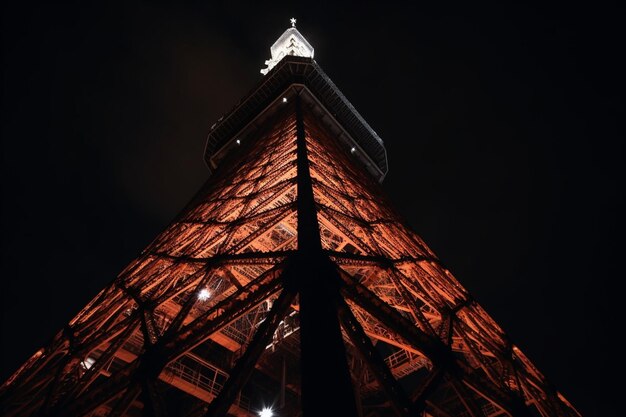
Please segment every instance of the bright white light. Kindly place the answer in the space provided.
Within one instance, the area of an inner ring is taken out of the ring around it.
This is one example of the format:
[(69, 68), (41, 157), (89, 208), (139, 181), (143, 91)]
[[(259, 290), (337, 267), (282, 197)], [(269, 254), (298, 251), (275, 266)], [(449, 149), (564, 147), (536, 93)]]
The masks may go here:
[(91, 358), (92, 357), (88, 357), (83, 361), (81, 362), (81, 366), (86, 370), (90, 369), (93, 364), (95, 363), (95, 359)]
[(352, 147), (350, 151), (352, 152), (350, 153), (355, 153), (356, 150), (355, 147)]
[(272, 417), (273, 415), (274, 414), (272, 409), (268, 407), (264, 408), (259, 412), (259, 417)]
[(237, 139), (236, 142), (239, 146), (240, 144), (241, 143), (239, 139)]
[(205, 288), (201, 289), (198, 294), (198, 298), (200, 301), (204, 301), (208, 299), (211, 295), (209, 290)]
[(287, 101), (288, 101), (286, 97), (283, 97), (282, 100), (283, 103), (287, 103)]

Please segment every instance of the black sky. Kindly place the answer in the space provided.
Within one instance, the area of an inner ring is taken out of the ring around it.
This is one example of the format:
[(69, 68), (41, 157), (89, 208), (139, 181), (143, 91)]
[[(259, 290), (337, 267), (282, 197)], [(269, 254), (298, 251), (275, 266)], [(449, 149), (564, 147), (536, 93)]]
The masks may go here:
[(2, 296), (0, 379), (4, 379), (58, 330), (162, 230), (208, 176), (201, 157), (208, 128), (254, 86), (273, 42), (288, 26), (289, 17), (298, 17), (298, 28), (315, 48), (317, 61), (380, 136), (387, 147), (390, 170), (384, 186), (406, 220), (557, 388), (586, 416), (617, 416), (620, 391), (610, 381), (623, 355), (613, 336), (623, 327), (619, 286), (623, 280), (624, 145), (623, 40), (621, 12), (612, 6), (562, 6), (406, 6), (404, 2), (364, 3), (280, 2), (270, 6), (234, 0), (220, 5), (194, 1), (184, 4), (127, 2), (122, 5), (90, 6), (82, 4), (4, 6), (2, 21)]

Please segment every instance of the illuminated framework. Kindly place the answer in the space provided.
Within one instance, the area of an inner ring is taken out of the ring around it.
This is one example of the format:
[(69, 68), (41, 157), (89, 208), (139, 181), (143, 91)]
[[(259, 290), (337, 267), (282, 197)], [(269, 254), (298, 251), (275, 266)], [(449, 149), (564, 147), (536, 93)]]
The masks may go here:
[(459, 283), (418, 236), (408, 229), (382, 196), (379, 184), (388, 168), (383, 144), (311, 57), (287, 56), (271, 69), (254, 91), (211, 129), (205, 156), (215, 173), (183, 211), (117, 278), (94, 298), (46, 347), (37, 351), (0, 389), (3, 416), (204, 416), (252, 416), (269, 407), (279, 416), (345, 415), (350, 416), (579, 416)]

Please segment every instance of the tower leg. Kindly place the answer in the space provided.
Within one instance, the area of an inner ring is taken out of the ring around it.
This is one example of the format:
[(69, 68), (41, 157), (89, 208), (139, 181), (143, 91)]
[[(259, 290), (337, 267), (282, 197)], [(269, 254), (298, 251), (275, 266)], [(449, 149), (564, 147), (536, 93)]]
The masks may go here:
[(300, 316), (302, 383), (302, 408), (304, 417), (313, 417), (331, 415), (354, 417), (358, 416), (353, 387), (347, 361), (346, 352), (339, 324), (336, 299), (339, 295), (339, 289), (333, 283), (336, 274), (331, 265), (327, 259), (301, 271), (300, 279), (305, 282), (300, 291)]
[(327, 257), (323, 254), (310, 172), (304, 122), (300, 97), (296, 97), (297, 164), (298, 252), (294, 260), (294, 271), (293, 284), (300, 294), (300, 310), (302, 401), (303, 417), (316, 417), (326, 415), (340, 415), (346, 417), (357, 417), (358, 413), (344, 345), (338, 318), (338, 307), (340, 278), (334, 266)]

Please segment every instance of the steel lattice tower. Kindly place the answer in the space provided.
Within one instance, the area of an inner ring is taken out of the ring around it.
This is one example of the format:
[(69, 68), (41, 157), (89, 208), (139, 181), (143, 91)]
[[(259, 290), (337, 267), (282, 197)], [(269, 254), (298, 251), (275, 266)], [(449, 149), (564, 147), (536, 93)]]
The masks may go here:
[(274, 43), (264, 78), (235, 108), (212, 127), (204, 156), (214, 174), (181, 213), (163, 232), (43, 348), (36, 352), (0, 389), (3, 416), (253, 416), (266, 406), (279, 416), (435, 416), (579, 416), (578, 412), (561, 396), (451, 274), (418, 236), (407, 228), (385, 199), (379, 184), (387, 171), (386, 151), (381, 140), (313, 60), (313, 48), (293, 26)]

